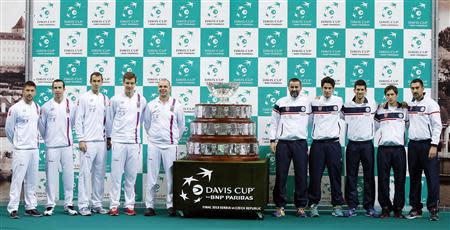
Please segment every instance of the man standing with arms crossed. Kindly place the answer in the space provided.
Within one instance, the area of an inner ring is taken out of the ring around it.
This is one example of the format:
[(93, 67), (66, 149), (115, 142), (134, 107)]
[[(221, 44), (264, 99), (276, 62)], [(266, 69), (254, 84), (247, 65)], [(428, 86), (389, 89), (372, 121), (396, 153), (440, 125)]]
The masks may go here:
[(70, 215), (77, 215), (77, 211), (73, 208), (73, 192), (74, 176), (72, 127), (75, 113), (74, 105), (69, 99), (64, 96), (65, 86), (64, 81), (58, 79), (53, 81), (52, 88), (54, 98), (43, 105), (41, 109), (41, 115), (39, 121), (39, 129), (42, 137), (46, 145), (46, 173), (47, 181), (46, 185), (47, 201), (47, 206), (44, 212), (44, 216), (51, 216), (54, 212), (56, 192), (58, 188), (59, 172), (59, 166), (62, 165), (64, 190), (64, 212)]
[(425, 97), (423, 82), (421, 79), (413, 79), (410, 85), (413, 96), (413, 98), (408, 111), (410, 124), (408, 132), (409, 141), (408, 148), (408, 161), (410, 180), (410, 192), (409, 197), (412, 208), (407, 217), (409, 219), (414, 219), (422, 216), (422, 211), (423, 205), (421, 202), (421, 184), (422, 172), (425, 172), (428, 190), (427, 207), (430, 213), (430, 220), (435, 221), (439, 220), (438, 210), (439, 196), (439, 162), (437, 154), (437, 146), (439, 142), (442, 127), (440, 113), (440, 108), (437, 102), (429, 97)]
[(5, 124), (6, 136), (14, 148), (13, 152), (12, 171), (12, 179), (10, 189), (10, 199), (7, 208), (11, 219), (16, 219), (20, 218), (18, 214), (22, 184), (25, 180), (24, 186), (25, 208), (25, 215), (39, 217), (43, 215), (36, 209), (37, 205), (35, 190), (38, 180), (39, 146), (39, 133), (38, 129), (39, 107), (33, 100), (36, 93), (36, 87), (35, 83), (31, 81), (26, 81), (22, 93), (22, 99), (15, 104), (9, 109)]
[(167, 206), (169, 216), (177, 216), (173, 206), (173, 185), (172, 166), (177, 157), (177, 144), (185, 129), (185, 119), (182, 106), (175, 98), (170, 97), (171, 87), (169, 80), (165, 79), (161, 79), (158, 84), (159, 97), (154, 99), (147, 104), (144, 114), (144, 126), (148, 136), (148, 157), (147, 161), (148, 175), (148, 184), (146, 190), (146, 198), (145, 203), (147, 210), (144, 215), (147, 216), (153, 216), (156, 214), (154, 208), (155, 201), (156, 185), (160, 167), (160, 161), (162, 159), (165, 172), (167, 189), (166, 208)]
[[(95, 213), (106, 214), (106, 210), (102, 208), (102, 202), (104, 191), (104, 180), (106, 165), (106, 154), (107, 148), (105, 132), (106, 116), (106, 111), (109, 104), (108, 98), (104, 94), (100, 93), (100, 88), (103, 82), (103, 78), (101, 73), (95, 72), (90, 75), (91, 90), (85, 93), (79, 98), (77, 106), (75, 122), (75, 129), (77, 137), (79, 141), (80, 155), (80, 165), (78, 201), (79, 213), (84, 216), (91, 216), (91, 211)], [(89, 193), (92, 186), (92, 194)], [(90, 203), (92, 205), (90, 211), (89, 207)]]
[(125, 203), (125, 214), (130, 215), (137, 215), (134, 209), (135, 199), (135, 182), (139, 166), (140, 144), (140, 133), (142, 116), (146, 105), (146, 100), (140, 93), (135, 93), (135, 89), (137, 78), (135, 74), (131, 72), (126, 72), (123, 77), (124, 93), (118, 94), (112, 97), (110, 106), (108, 110), (107, 123), (107, 137), (112, 139), (112, 155), (111, 172), (112, 184), (110, 194), (110, 208), (109, 215), (114, 216), (119, 215), (120, 198), (122, 175), (125, 173), (124, 181)]
[(366, 216), (374, 217), (378, 216), (374, 208), (375, 194), (374, 163), (374, 150), (373, 141), (375, 128), (374, 125), (374, 115), (377, 109), (376, 103), (366, 98), (367, 86), (365, 80), (357, 80), (354, 84), (354, 91), (355, 95), (352, 100), (346, 103), (342, 109), (347, 127), (347, 136), (349, 140), (346, 149), (346, 166), (347, 176), (345, 192), (345, 196), (349, 209), (345, 216), (357, 216), (356, 209), (359, 204), (357, 186), (359, 166), (361, 161), (363, 169), (364, 187), (363, 206), (366, 211)]
[(342, 196), (341, 185), (342, 157), (341, 146), (339, 142), (339, 136), (342, 129), (339, 123), (343, 102), (342, 98), (333, 95), (335, 84), (334, 78), (326, 77), (321, 80), (322, 95), (311, 102), (313, 124), (312, 133), (313, 142), (310, 149), (309, 162), (310, 181), (309, 182), (309, 195), (310, 213), (312, 217), (319, 217), (318, 207), (321, 197), (321, 181), (325, 167), (327, 165), (331, 187), (331, 194), (333, 209), (332, 215), (338, 217), (344, 216), (341, 205), (343, 205), (344, 201)]

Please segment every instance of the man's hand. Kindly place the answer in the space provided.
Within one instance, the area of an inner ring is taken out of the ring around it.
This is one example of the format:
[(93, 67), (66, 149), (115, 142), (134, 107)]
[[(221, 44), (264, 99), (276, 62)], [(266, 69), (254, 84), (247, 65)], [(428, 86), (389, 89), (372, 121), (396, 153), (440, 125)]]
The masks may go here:
[(87, 146), (85, 141), (80, 141), (79, 144), (79, 148), (81, 152), (85, 153), (87, 150)]
[(276, 153), (276, 150), (277, 142), (272, 142), (271, 141), (270, 146), (272, 153)]
[(437, 153), (437, 147), (435, 146), (431, 146), (429, 152), (429, 159), (431, 159), (435, 157), (436, 157)]
[(111, 139), (112, 138), (107, 138), (107, 150), (110, 150), (112, 146)]

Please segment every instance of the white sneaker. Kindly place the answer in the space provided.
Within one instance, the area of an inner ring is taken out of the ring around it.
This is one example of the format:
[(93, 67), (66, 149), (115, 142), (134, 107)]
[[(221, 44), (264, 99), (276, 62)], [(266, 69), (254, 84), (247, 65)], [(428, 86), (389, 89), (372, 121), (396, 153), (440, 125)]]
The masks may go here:
[(103, 214), (107, 214), (108, 212), (107, 210), (102, 208), (103, 207), (95, 207), (91, 209), (91, 212), (94, 213)]
[(85, 216), (91, 216), (91, 212), (89, 208), (87, 207), (86, 207), (79, 209), (79, 211), (80, 215)]
[(65, 206), (64, 208), (64, 212), (69, 215), (72, 216), (77, 215), (78, 213), (74, 208), (73, 206)]
[(45, 211), (44, 212), (44, 216), (52, 216), (53, 214), (54, 208), (52, 207), (47, 207)]

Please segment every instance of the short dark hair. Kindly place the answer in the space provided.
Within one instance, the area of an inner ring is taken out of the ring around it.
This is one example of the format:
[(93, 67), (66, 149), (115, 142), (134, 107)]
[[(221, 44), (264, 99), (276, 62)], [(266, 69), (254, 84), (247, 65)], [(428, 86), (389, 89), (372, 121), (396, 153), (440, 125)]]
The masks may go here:
[(52, 83), (52, 89), (54, 87), (54, 83), (61, 82), (62, 82), (64, 90), (65, 88), (65, 82), (63, 80), (59, 79), (55, 79)]
[(126, 79), (131, 80), (129, 79), (134, 79), (135, 81), (136, 82), (137, 82), (137, 78), (135, 74), (132, 72), (126, 72), (123, 76), (123, 81), (124, 83)]
[(421, 87), (423, 87), (424, 86), (423, 81), (419, 78), (415, 78), (417, 79), (413, 79), (410, 84), (410, 86), (414, 83), (420, 83)]
[(103, 75), (99, 72), (94, 72), (92, 73), (91, 73), (90, 77), (90, 81), (92, 81), (92, 77), (95, 76), (100, 76), (103, 82)]
[(329, 77), (326, 77), (322, 79), (321, 82), (321, 87), (323, 87), (325, 83), (327, 83), (331, 84), (334, 89), (335, 85), (335, 80), (333, 78)]
[(398, 88), (396, 86), (392, 85), (387, 85), (389, 86), (385, 87), (384, 92), (385, 96), (387, 92), (391, 90), (393, 90), (396, 95), (398, 95)]
[(289, 81), (289, 83), (294, 82), (299, 82), (301, 86), (302, 84), (302, 83), (299, 79), (294, 77), (295, 78), (291, 78)]
[(357, 86), (364, 86), (365, 90), (367, 87), (367, 85), (365, 81), (361, 79), (360, 79), (356, 81), (355, 81), (354, 85), (354, 89), (356, 89)]
[(28, 81), (24, 83), (24, 88), (27, 87), (32, 87), (36, 88), (36, 84), (32, 81)]

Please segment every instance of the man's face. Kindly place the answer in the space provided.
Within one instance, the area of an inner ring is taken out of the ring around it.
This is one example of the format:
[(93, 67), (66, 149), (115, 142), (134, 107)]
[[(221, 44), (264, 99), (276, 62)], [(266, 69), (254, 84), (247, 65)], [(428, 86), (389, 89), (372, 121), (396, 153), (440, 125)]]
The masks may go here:
[(125, 88), (125, 93), (128, 94), (133, 93), (136, 85), (136, 81), (135, 78), (131, 78), (133, 79), (124, 79), (123, 84), (123, 85)]
[(385, 96), (387, 100), (387, 101), (389, 104), (393, 104), (397, 102), (398, 95), (393, 91), (395, 90), (390, 90), (386, 92)]
[(322, 92), (323, 96), (327, 97), (327, 98), (332, 96), (334, 89), (334, 87), (329, 83), (324, 83), (323, 87), (322, 88)]
[(423, 97), (424, 93), (424, 89), (422, 85), (418, 82), (416, 82), (411, 84), (411, 91), (413, 95), (414, 98), (417, 99), (421, 99)]
[(98, 91), (103, 82), (102, 77), (98, 75), (93, 75), (90, 82), (92, 89), (92, 90), (97, 91)]
[(24, 97), (26, 101), (32, 101), (36, 93), (36, 91), (35, 87), (31, 86), (25, 86), (23, 90), (23, 99)]
[(365, 96), (367, 92), (367, 90), (365, 86), (360, 85), (356, 85), (356, 88), (354, 88), (354, 92), (356, 97), (358, 100), (362, 100)]
[(55, 98), (62, 98), (65, 90), (63, 86), (63, 83), (61, 82), (54, 82), (53, 84), (52, 91)]
[(169, 95), (171, 90), (171, 89), (170, 85), (168, 81), (163, 81), (165, 80), (158, 82), (158, 89), (159, 95), (164, 97)]
[(301, 84), (300, 83), (300, 82), (295, 81), (291, 81), (289, 84), (289, 91), (291, 96), (295, 98), (299, 95), (302, 88)]

